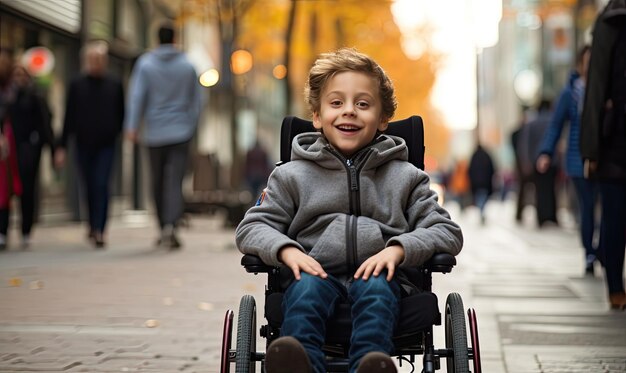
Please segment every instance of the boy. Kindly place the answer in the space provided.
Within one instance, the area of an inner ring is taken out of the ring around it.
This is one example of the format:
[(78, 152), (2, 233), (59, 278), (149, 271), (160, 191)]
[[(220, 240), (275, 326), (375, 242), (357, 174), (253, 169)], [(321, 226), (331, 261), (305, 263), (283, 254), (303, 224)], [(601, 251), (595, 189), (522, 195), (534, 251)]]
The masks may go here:
[(352, 308), (353, 323), (349, 355), (351, 372), (395, 372), (396, 368), (389, 355), (393, 350), (392, 338), (399, 312), (400, 285), (394, 276), (398, 267), (414, 267), (423, 263), (435, 252), (448, 252), (455, 255), (462, 249), (461, 229), (450, 220), (448, 213), (438, 205), (436, 194), (430, 190), (428, 176), (407, 162), (408, 150), (403, 140), (381, 134), (394, 114), (396, 106), (393, 85), (381, 67), (369, 57), (352, 49), (342, 49), (336, 52), (321, 55), (310, 70), (305, 94), (313, 117), (313, 124), (320, 132), (300, 134), (294, 139), (291, 161), (279, 167), (271, 174), (264, 196), (247, 214), (236, 230), (236, 242), (242, 252), (258, 255), (266, 264), (289, 267), (295, 279), (285, 292), (283, 303), (284, 319), (280, 337), (268, 347), (265, 364), (267, 372), (325, 372), (325, 358), (321, 348), (324, 342), (326, 321), (332, 314), (338, 301), (349, 300)]

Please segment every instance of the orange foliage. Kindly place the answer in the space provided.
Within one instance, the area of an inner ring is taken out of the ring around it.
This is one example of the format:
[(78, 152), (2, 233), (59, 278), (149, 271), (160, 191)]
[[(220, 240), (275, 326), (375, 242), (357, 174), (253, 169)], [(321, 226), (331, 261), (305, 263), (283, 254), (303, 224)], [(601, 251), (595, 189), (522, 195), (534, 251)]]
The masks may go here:
[[(353, 47), (371, 56), (386, 70), (394, 83), (399, 104), (395, 119), (399, 119), (415, 114), (423, 116), (425, 125), (427, 154), (441, 159), (448, 150), (449, 131), (442, 123), (442, 115), (430, 104), (430, 94), (435, 81), (438, 57), (428, 51), (418, 60), (411, 60), (402, 52), (400, 31), (394, 22), (390, 7), (391, 1), (367, 0), (354, 1), (350, 0), (329, 1), (297, 1), (291, 49), (291, 64), (287, 66), (293, 94), (293, 102), (298, 103), (297, 108), (304, 108), (302, 93), (308, 70), (318, 54), (345, 46)], [(290, 5), (289, 0), (258, 0), (253, 3), (238, 24), (238, 37), (235, 48), (244, 48), (253, 54), (256, 73), (271, 76), (273, 67), (283, 62)], [(288, 113), (307, 117), (306, 112)], [(427, 31), (423, 31), (424, 38), (428, 39)], [(257, 92), (262, 96), (268, 92)]]

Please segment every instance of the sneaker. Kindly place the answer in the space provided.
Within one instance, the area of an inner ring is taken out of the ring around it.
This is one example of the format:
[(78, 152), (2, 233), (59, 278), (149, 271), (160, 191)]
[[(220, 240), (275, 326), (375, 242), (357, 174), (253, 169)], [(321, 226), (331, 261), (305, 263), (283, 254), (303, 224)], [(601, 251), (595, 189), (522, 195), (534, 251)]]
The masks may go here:
[(307, 354), (303, 346), (293, 337), (288, 336), (281, 337), (272, 342), (266, 353), (265, 363), (266, 373), (312, 373), (312, 368)]
[(619, 310), (621, 311), (626, 310), (626, 294), (622, 292), (620, 293), (613, 293), (609, 295), (610, 308), (613, 310)]
[(591, 254), (586, 256), (585, 273), (587, 275), (591, 276), (595, 276), (594, 269), (594, 264), (596, 260), (596, 256)]
[(169, 238), (169, 242), (168, 243), (170, 252), (171, 251), (178, 250), (180, 249), (182, 245), (180, 241), (175, 233), (172, 233)]
[(373, 351), (366, 354), (361, 360), (357, 369), (356, 373), (397, 373), (397, 369), (393, 361), (390, 356), (382, 352)]

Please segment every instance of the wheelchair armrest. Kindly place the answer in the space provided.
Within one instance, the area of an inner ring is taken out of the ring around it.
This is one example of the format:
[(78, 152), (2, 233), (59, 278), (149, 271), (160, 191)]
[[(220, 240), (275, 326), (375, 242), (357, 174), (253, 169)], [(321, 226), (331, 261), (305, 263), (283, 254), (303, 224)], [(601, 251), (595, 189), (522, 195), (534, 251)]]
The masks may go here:
[(269, 273), (275, 267), (265, 264), (258, 256), (250, 254), (245, 254), (241, 260), (241, 264), (245, 269), (249, 273)]
[(452, 271), (452, 269), (456, 264), (456, 259), (453, 255), (446, 253), (435, 253), (425, 264), (426, 269), (427, 267), (431, 272), (448, 273)]

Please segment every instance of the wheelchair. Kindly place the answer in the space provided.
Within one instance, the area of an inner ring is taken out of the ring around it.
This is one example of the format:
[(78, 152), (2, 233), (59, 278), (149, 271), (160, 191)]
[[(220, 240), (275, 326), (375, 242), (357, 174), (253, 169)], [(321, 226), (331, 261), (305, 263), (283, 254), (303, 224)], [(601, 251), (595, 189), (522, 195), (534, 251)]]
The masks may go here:
[[(415, 371), (416, 356), (422, 355), (422, 373), (430, 373), (440, 369), (440, 359), (445, 358), (448, 373), (470, 373), (470, 360), (474, 373), (481, 373), (481, 366), (477, 318), (475, 309), (467, 309), (470, 345), (468, 339), (463, 301), (459, 293), (451, 293), (447, 296), (444, 315), (445, 333), (445, 348), (436, 349), (433, 344), (433, 326), (442, 324), (442, 315), (439, 310), (437, 296), (432, 293), (432, 273), (449, 273), (456, 264), (455, 256), (445, 253), (437, 253), (419, 268), (402, 269), (408, 280), (422, 291), (402, 298), (398, 323), (393, 339), (395, 351), (391, 356), (398, 359), (398, 366), (408, 362)], [(233, 310), (227, 310), (224, 318), (220, 373), (229, 373), (234, 362), (236, 373), (256, 372), (256, 362), (260, 362), (262, 373), (264, 369), (265, 353), (256, 350), (257, 332), (256, 303), (253, 296), (245, 295), (241, 298), (237, 318), (236, 346), (232, 349)], [(266, 338), (266, 347), (279, 336), (282, 322), (282, 305), (285, 277), (290, 275), (291, 270), (265, 265), (258, 256), (245, 254), (240, 261), (248, 273), (267, 273), (268, 279), (265, 289), (265, 304), (264, 315), (267, 322), (258, 329), (260, 336)], [(333, 317), (327, 323), (327, 335), (323, 349), (326, 356), (326, 371), (331, 372), (348, 372), (348, 354), (351, 331), (350, 304), (339, 303)], [(420, 169), (424, 169), (424, 140), (423, 123), (420, 117), (412, 116), (406, 119), (390, 123), (386, 134), (402, 137), (406, 141), (409, 151), (409, 161)], [(295, 117), (287, 117), (282, 121), (281, 134), (280, 165), (290, 161), (292, 139), (300, 133), (315, 131), (312, 122)]]

